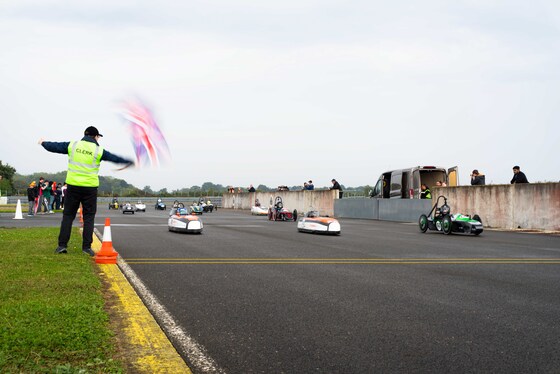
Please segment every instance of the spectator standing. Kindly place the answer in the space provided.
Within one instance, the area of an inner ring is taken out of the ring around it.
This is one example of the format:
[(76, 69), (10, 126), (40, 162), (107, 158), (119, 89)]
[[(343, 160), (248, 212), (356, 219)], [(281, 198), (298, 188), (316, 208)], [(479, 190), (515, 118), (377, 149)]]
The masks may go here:
[(64, 206), (64, 202), (67, 188), (67, 184), (65, 183), (64, 183), (61, 189), (61, 207), (63, 210)]
[(33, 181), (29, 184), (29, 186), (27, 190), (28, 198), (28, 205), (29, 207), (27, 216), (34, 216), (34, 210), (35, 202), (37, 198), (38, 194), (37, 190), (36, 183), (37, 182)]
[(332, 186), (330, 189), (333, 190), (339, 190), (339, 198), (341, 199), (343, 196), (343, 192), (341, 187), (338, 181), (335, 181), (337, 180), (333, 178), (331, 181), (333, 185)]
[(314, 185), (312, 181), (313, 180), (309, 180), (307, 183), (306, 189), (309, 190), (314, 190)]
[(52, 186), (51, 186), (49, 181), (45, 181), (43, 188), (42, 186), (44, 204), (46, 205), (47, 209), (48, 210), (44, 213), (54, 213), (51, 209), (51, 205), (52, 199), (51, 201), (52, 193)]
[(50, 207), (49, 205), (50, 211), (53, 211), (55, 207), (55, 204), (57, 184), (55, 181), (52, 181), (51, 184), (51, 190)]
[(510, 182), (512, 184), (525, 183), (529, 183), (525, 174), (521, 171), (519, 166), (514, 166), (513, 169), (514, 176)]
[(58, 240), (58, 246), (54, 252), (59, 254), (67, 253), (67, 245), (70, 238), (72, 226), (78, 209), (81, 203), (83, 211), (83, 232), (82, 251), (91, 256), (95, 255), (91, 248), (95, 217), (97, 205), (97, 195), (99, 183), (98, 173), (101, 161), (108, 161), (121, 164), (127, 164), (126, 167), (132, 165), (133, 161), (115, 155), (106, 150), (97, 143), (102, 136), (96, 128), (91, 126), (85, 129), (83, 138), (79, 141), (67, 142), (48, 142), (41, 139), (37, 142), (50, 152), (68, 155), (68, 168), (66, 182), (68, 183), (65, 198), (65, 202)]
[(56, 189), (52, 192), (54, 192), (54, 204), (53, 209), (59, 210), (61, 206), (61, 193), (62, 195), (61, 185), (60, 183), (56, 183)]
[(43, 190), (44, 185), (45, 187), (45, 181), (43, 177), (40, 177), (39, 180), (37, 187), (37, 198), (36, 213), (41, 214), (48, 212), (44, 203)]
[(248, 189), (248, 192), (256, 192), (256, 190), (253, 186), (252, 183)]
[(485, 176), (484, 174), (480, 174), (478, 170), (476, 169), (472, 171), (471, 176), (471, 185), (485, 185)]

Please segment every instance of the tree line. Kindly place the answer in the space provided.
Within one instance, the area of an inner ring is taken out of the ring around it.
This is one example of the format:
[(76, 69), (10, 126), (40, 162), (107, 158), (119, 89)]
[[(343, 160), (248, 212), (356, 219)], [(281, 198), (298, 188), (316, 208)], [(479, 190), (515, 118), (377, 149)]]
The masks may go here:
[[(187, 187), (171, 190), (164, 188), (157, 190), (152, 189), (149, 185), (139, 188), (121, 179), (108, 176), (99, 176), (100, 185), (98, 191), (99, 196), (156, 197), (160, 196), (162, 197), (185, 196), (189, 197), (220, 196), (228, 191), (228, 187), (221, 184), (217, 184), (210, 182), (205, 182), (201, 186), (195, 185)], [(23, 175), (16, 172), (16, 169), (8, 164), (3, 165), (0, 159), (0, 193), (3, 195), (25, 195), (27, 188), (32, 181), (38, 181), (40, 177), (59, 183), (64, 183), (66, 176), (66, 171), (62, 171), (54, 173), (42, 172), (38, 172), (27, 175)], [(365, 195), (372, 188), (369, 186), (362, 186), (353, 188), (342, 186), (346, 194)], [(277, 187), (269, 187), (260, 183), (255, 189), (260, 192), (267, 192), (276, 191)], [(289, 186), (289, 189), (293, 191), (301, 190), (303, 186)], [(247, 191), (247, 187), (241, 187), (243, 192)], [(235, 187), (236, 192), (239, 187)]]

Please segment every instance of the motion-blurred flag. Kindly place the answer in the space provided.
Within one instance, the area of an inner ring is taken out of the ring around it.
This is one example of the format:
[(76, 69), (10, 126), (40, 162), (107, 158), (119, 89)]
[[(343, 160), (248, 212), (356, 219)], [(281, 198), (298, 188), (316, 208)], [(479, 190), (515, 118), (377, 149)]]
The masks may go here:
[(123, 102), (121, 111), (121, 115), (127, 124), (136, 156), (137, 165), (146, 165), (157, 166), (171, 159), (167, 143), (163, 134), (156, 122), (152, 113), (148, 107), (138, 99)]

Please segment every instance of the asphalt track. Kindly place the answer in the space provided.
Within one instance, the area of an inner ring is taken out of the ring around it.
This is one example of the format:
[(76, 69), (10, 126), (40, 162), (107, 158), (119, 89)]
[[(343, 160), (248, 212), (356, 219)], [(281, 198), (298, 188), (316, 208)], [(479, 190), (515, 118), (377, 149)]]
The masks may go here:
[[(486, 231), (479, 237), (418, 232), (416, 225), (364, 220), (341, 220), (343, 233), (339, 238), (298, 233), (293, 222), (273, 222), (241, 212), (223, 210), (202, 216), (205, 226), (203, 235), (188, 235), (167, 232), (166, 213), (153, 211), (128, 215), (99, 206), (96, 223), (101, 231), (105, 217), (111, 217), (113, 244), (122, 257), (178, 324), (216, 365), (214, 370), (232, 373), (301, 373), (316, 372), (343, 373), (400, 372), (560, 372), (560, 236), (492, 231)], [(60, 222), (60, 215), (7, 222), (0, 218), (0, 226), (40, 224), (47, 221)], [(185, 358), (194, 372), (205, 371), (189, 358)]]

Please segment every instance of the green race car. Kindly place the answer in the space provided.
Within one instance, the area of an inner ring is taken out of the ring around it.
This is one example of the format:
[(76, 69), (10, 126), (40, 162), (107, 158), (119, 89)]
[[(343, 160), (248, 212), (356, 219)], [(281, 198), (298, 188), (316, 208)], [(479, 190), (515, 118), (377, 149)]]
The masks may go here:
[[(422, 214), (419, 219), (419, 227), (421, 232), (425, 233), (428, 229), (441, 232), (448, 235), (454, 232), (459, 233), (478, 235), (483, 232), (483, 226), (480, 217), (476, 214), (472, 216), (460, 214), (451, 214), (450, 208), (447, 204), (447, 198), (444, 196), (439, 196), (431, 211), (427, 215)], [(438, 205), (442, 197), (444, 201), (442, 205)]]

